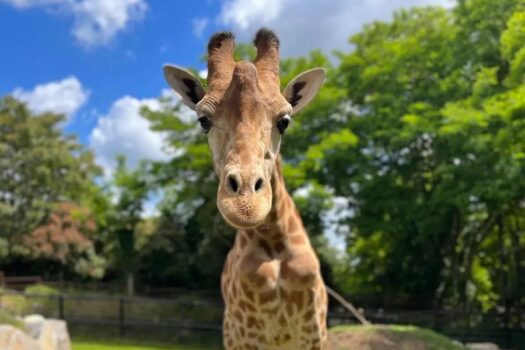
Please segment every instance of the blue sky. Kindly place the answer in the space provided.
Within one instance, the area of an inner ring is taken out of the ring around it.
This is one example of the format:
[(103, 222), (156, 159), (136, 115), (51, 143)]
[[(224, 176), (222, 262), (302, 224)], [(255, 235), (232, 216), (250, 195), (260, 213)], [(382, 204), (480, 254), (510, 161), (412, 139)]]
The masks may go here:
[[(175, 95), (169, 91), (160, 70), (165, 62), (205, 70), (205, 63), (201, 61), (209, 36), (218, 30), (232, 30), (240, 42), (249, 42), (257, 29), (263, 26), (276, 30), (281, 42), (281, 54), (286, 57), (302, 55), (319, 48), (329, 55), (332, 49), (349, 50), (348, 37), (361, 29), (364, 24), (376, 20), (388, 20), (394, 11), (402, 7), (432, 5), (450, 7), (454, 0), (213, 0), (191, 1), (157, 0), (0, 0), (0, 96), (10, 94), (25, 102), (36, 113), (51, 111), (65, 114), (68, 120), (63, 126), (66, 132), (76, 134), (84, 145), (94, 151), (97, 163), (111, 176), (117, 154), (124, 154), (132, 167), (141, 159), (166, 160), (171, 157), (163, 142), (164, 135), (150, 131), (148, 122), (140, 117), (139, 110), (144, 104), (153, 109), (159, 108), (157, 98), (162, 95)], [(147, 204), (153, 208), (154, 200)]]
[(163, 136), (149, 131), (147, 123), (137, 114), (142, 104), (158, 109), (155, 99), (168, 91), (160, 69), (165, 62), (204, 70), (206, 65), (201, 60), (208, 38), (213, 32), (226, 29), (234, 31), (239, 41), (249, 42), (256, 30), (263, 25), (273, 29), (280, 35), (283, 56), (303, 55), (314, 49), (320, 48), (328, 54), (334, 49), (349, 50), (348, 37), (373, 19), (388, 20), (394, 10), (403, 7), (428, 4), (450, 6), (451, 0), (216, 0), (190, 1), (143, 0), (0, 0), (0, 38), (2, 45), (0, 60), (0, 95), (12, 94), (27, 103), (36, 113), (48, 110), (66, 114), (69, 118), (64, 128), (67, 132), (77, 134), (82, 143), (95, 152), (98, 163), (110, 172), (114, 165), (115, 156), (120, 153), (127, 156), (131, 165), (137, 164), (140, 158), (161, 159), (170, 158), (163, 147)]
[(104, 112), (112, 102), (125, 95), (154, 97), (159, 95), (160, 90), (166, 86), (161, 73), (161, 67), (163, 63), (176, 60), (178, 64), (203, 68), (205, 64), (198, 59), (203, 53), (203, 39), (196, 37), (192, 29), (193, 18), (200, 18), (217, 11), (218, 3), (204, 2), (202, 6), (192, 6), (190, 1), (162, 1), (158, 0), (147, 3), (147, 9), (140, 20), (131, 20), (127, 26), (106, 44), (100, 45), (90, 45), (75, 39), (71, 32), (73, 18), (59, 9), (37, 7), (24, 9), (0, 4), (0, 38), (3, 48), (0, 58), (0, 95), (11, 93), (15, 88), (32, 89), (36, 85), (52, 81), (59, 81), (70, 76), (75, 76), (90, 93), (87, 103), (80, 109), (67, 127), (68, 131), (78, 133), (84, 142), (97, 121), (95, 111)]

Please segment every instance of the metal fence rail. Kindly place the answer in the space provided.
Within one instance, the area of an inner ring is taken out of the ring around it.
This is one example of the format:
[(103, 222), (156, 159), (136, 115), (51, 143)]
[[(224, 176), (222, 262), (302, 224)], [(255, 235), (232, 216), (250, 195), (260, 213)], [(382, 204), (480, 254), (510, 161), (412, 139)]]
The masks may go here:
[(220, 331), (223, 305), (219, 302), (196, 299), (192, 300), (187, 298), (163, 299), (101, 295), (53, 294), (49, 295), (5, 290), (0, 292), (0, 307), (5, 309), (16, 315), (25, 315), (33, 313), (41, 314), (46, 317), (58, 318), (65, 320), (70, 324), (84, 324), (113, 326), (118, 327), (120, 335), (124, 335), (127, 327), (137, 326), (170, 328), (181, 330), (210, 331)]
[[(5, 309), (16, 315), (24, 315), (37, 313), (47, 317), (63, 319), (70, 325), (88, 325), (92, 327), (106, 328), (111, 327), (117, 330), (121, 337), (127, 336), (127, 330), (141, 328), (175, 331), (221, 332), (223, 303), (215, 298), (206, 298), (198, 293), (193, 296), (187, 293), (169, 298), (154, 298), (101, 295), (54, 294), (47, 295), (7, 290), (0, 290), (0, 307)], [(483, 315), (466, 313), (456, 310), (387, 310), (368, 308), (362, 312), (371, 323), (390, 324), (409, 324), (430, 328), (462, 341), (481, 340), (497, 342), (505, 349), (525, 350), (525, 314), (518, 310), (512, 315), (514, 327), (509, 326), (508, 315), (495, 313)], [(337, 303), (332, 303), (328, 318), (329, 325), (358, 323), (354, 314), (342, 308)]]

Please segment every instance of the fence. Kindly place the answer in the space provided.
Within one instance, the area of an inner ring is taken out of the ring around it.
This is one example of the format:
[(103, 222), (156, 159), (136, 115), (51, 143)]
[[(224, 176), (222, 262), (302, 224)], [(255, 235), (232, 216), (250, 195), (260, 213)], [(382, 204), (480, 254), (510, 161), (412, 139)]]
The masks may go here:
[[(71, 294), (45, 295), (6, 290), (0, 292), (0, 306), (17, 315), (36, 313), (49, 317), (64, 319), (72, 326), (79, 325), (87, 325), (96, 329), (111, 327), (117, 331), (120, 336), (128, 336), (137, 329), (163, 329), (171, 332), (190, 331), (220, 334), (223, 306), (220, 298), (204, 297), (198, 293), (182, 293), (171, 298), (152, 298), (99, 295), (81, 295)], [(517, 327), (509, 327), (504, 315), (495, 313), (484, 315), (466, 313), (455, 310), (396, 310), (366, 309), (364, 313), (370, 322), (385, 324), (410, 324), (430, 328), (462, 341), (493, 341), (506, 349), (525, 350), (525, 315), (519, 311), (513, 314), (513, 322)], [(355, 317), (332, 302), (328, 318), (329, 325), (356, 323)]]
[(38, 313), (48, 317), (63, 319), (70, 324), (86, 324), (117, 327), (120, 335), (124, 336), (127, 328), (136, 326), (169, 328), (181, 330), (212, 331), (221, 331), (222, 303), (214, 300), (204, 300), (185, 297), (170, 299), (161, 299), (99, 295), (77, 295), (71, 294), (45, 295), (6, 290), (0, 293), (0, 306), (17, 315), (24, 315), (32, 313)]
[(0, 270), (0, 287), (8, 286), (15, 289), (23, 288), (29, 285), (38, 284), (43, 282), (42, 276), (22, 276), (6, 277), (4, 272)]

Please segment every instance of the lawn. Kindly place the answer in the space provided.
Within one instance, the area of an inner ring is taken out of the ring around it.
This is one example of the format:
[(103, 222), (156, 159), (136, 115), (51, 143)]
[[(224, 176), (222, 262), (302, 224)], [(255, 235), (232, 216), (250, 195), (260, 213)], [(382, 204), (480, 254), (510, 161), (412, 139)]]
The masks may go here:
[(80, 341), (73, 341), (73, 350), (203, 350), (207, 348), (176, 345), (172, 346), (164, 345), (150, 345), (146, 344), (142, 345), (134, 345), (123, 343), (116, 342)]
[[(357, 350), (362, 349), (375, 350), (466, 350), (463, 346), (455, 342), (444, 336), (430, 330), (411, 326), (393, 325), (390, 326), (378, 325), (372, 326), (342, 326), (331, 328), (329, 349), (334, 350)], [(73, 342), (73, 350), (205, 350), (203, 349), (211, 350), (218, 349), (221, 347), (213, 346), (202, 347), (189, 345), (161, 345), (149, 343), (142, 343), (142, 345), (137, 345), (132, 340), (120, 341), (116, 340), (102, 341), (94, 341), (84, 340)]]

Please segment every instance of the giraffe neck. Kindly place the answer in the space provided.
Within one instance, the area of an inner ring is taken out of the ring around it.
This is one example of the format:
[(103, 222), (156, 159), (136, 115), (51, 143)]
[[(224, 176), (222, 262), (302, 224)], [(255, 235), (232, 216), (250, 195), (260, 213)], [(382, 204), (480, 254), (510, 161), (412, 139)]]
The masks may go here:
[(263, 224), (254, 229), (258, 237), (266, 240), (275, 241), (283, 241), (288, 239), (290, 235), (300, 232), (304, 232), (303, 223), (292, 199), (286, 188), (282, 172), (281, 158), (279, 155), (271, 178), (272, 194), (272, 207)]

